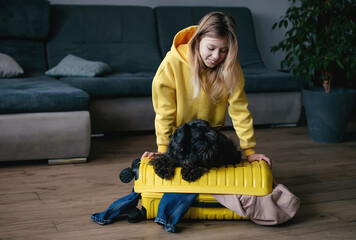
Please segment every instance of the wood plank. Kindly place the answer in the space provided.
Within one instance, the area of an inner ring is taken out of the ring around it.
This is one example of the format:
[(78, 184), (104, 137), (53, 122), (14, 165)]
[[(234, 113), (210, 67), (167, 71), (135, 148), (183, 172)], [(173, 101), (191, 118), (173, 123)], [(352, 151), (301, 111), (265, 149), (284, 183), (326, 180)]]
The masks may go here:
[[(138, 157), (145, 151), (156, 151), (154, 132), (125, 133), (111, 135), (100, 138), (93, 138), (90, 156), (87, 163), (52, 166), (43, 161), (8, 163), (0, 163), (0, 239), (139, 239), (143, 240), (154, 239), (261, 239), (356, 239), (355, 227), (356, 223), (356, 166), (355, 162), (356, 144), (356, 120), (348, 126), (346, 142), (335, 144), (321, 144), (310, 140), (306, 126), (268, 129), (256, 128), (257, 145), (256, 150), (271, 157), (273, 161), (273, 173), (277, 181), (285, 185), (302, 200), (302, 206), (293, 220), (280, 226), (266, 227), (259, 226), (250, 221), (183, 221), (178, 224), (176, 234), (167, 233), (162, 226), (157, 225), (151, 220), (130, 224), (124, 218), (107, 226), (101, 226), (90, 220), (91, 213), (105, 211), (112, 202), (132, 191), (133, 183), (124, 184), (119, 181), (118, 175), (121, 170), (130, 166), (132, 161)], [(224, 133), (235, 141), (239, 141), (232, 129), (223, 129)]]

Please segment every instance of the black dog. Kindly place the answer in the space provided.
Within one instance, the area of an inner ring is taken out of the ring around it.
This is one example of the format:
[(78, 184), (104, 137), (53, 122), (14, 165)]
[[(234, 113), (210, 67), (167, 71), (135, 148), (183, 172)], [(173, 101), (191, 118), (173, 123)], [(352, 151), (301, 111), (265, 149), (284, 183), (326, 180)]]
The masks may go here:
[(208, 122), (203, 120), (195, 120), (180, 126), (172, 136), (166, 153), (164, 154), (159, 154), (148, 163), (153, 166), (155, 173), (162, 178), (168, 179), (174, 176), (176, 167), (182, 167), (181, 174), (183, 179), (190, 182), (198, 179), (212, 168), (232, 164), (238, 164), (241, 160), (241, 152), (236, 147), (232, 140), (228, 139), (225, 135), (209, 126)]

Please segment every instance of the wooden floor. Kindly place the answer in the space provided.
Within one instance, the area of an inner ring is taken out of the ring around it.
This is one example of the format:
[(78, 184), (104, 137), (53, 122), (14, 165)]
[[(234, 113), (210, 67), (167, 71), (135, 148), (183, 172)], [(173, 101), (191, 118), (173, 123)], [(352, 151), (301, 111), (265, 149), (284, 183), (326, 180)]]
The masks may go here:
[[(301, 199), (302, 205), (295, 218), (282, 226), (267, 227), (259, 226), (249, 221), (185, 221), (178, 224), (178, 233), (167, 233), (162, 227), (155, 224), (151, 219), (134, 224), (122, 220), (102, 227), (89, 219), (91, 213), (104, 211), (115, 200), (131, 192), (133, 185), (121, 183), (118, 179), (118, 173), (146, 150), (155, 150), (155, 139), (153, 133), (126, 134), (93, 139), (89, 162), (85, 164), (49, 166), (44, 162), (0, 164), (0, 239), (109, 239), (128, 239), (132, 240), (165, 239), (268, 239), (356, 239), (356, 121), (352, 121), (348, 126), (344, 143), (324, 144), (310, 141), (306, 126), (287, 128), (256, 128), (256, 135), (258, 144), (257, 151), (269, 155), (273, 160), (273, 173), (277, 181), (285, 185)], [(225, 130), (226, 135), (236, 139), (232, 130)]]

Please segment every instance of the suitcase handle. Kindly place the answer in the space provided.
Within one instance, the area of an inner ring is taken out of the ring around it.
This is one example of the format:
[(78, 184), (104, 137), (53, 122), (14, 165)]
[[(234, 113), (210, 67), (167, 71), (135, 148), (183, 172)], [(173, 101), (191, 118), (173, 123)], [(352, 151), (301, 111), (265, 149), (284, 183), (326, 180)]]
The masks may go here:
[(206, 208), (225, 208), (224, 206), (217, 202), (216, 203), (212, 202), (197, 202), (197, 201), (193, 203), (191, 207)]

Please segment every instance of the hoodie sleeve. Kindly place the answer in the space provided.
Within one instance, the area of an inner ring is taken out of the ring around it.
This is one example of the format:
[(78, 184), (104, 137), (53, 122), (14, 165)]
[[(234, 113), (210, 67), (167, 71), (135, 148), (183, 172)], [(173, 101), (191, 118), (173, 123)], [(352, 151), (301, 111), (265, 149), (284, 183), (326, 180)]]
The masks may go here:
[(176, 120), (176, 86), (174, 76), (174, 72), (171, 66), (168, 61), (163, 61), (160, 66), (153, 80), (152, 89), (152, 97), (153, 105), (156, 115), (155, 119), (155, 123), (156, 139), (158, 147), (158, 152), (166, 152), (171, 136), (173, 132), (173, 128)]
[(244, 89), (245, 79), (240, 65), (238, 66), (240, 75), (239, 80), (240, 82), (235, 91), (229, 98), (229, 106), (228, 111), (233, 123), (234, 128), (238, 136), (240, 141), (240, 145), (241, 149), (245, 151), (245, 155), (248, 156), (255, 153), (253, 148), (256, 146), (256, 142), (254, 132), (252, 115), (248, 109), (248, 103)]

